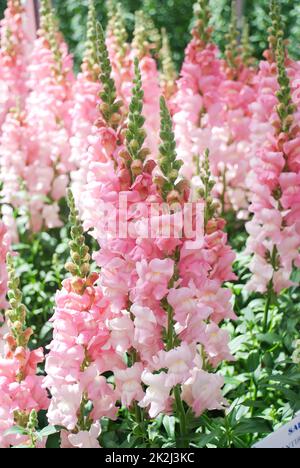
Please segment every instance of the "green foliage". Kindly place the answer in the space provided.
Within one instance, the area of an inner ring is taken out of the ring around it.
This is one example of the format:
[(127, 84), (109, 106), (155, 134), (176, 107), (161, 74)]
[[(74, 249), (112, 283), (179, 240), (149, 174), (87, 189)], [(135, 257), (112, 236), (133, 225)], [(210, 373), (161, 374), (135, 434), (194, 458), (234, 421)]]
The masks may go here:
[(2, 17), (7, 4), (6, 0), (0, 0), (0, 16)]
[(44, 345), (48, 343), (51, 338), (51, 331), (52, 327), (49, 320), (53, 314), (54, 308), (54, 297), (57, 290), (61, 287), (61, 283), (65, 275), (64, 265), (68, 258), (69, 253), (68, 238), (68, 227), (65, 227), (60, 230), (53, 230), (47, 233), (46, 232), (31, 236), (25, 234), (21, 235), (20, 242), (14, 248), (18, 255), (15, 259), (16, 275), (20, 277), (24, 303), (27, 309), (26, 318), (27, 325), (32, 327), (34, 334), (32, 342), (33, 347)]
[[(122, 0), (126, 25), (131, 39), (134, 28), (134, 11), (144, 9), (150, 16), (159, 30), (165, 27), (169, 35), (174, 58), (178, 68), (183, 58), (184, 49), (190, 38), (189, 32), (192, 22), (194, 0), (143, 0)], [(89, 0), (53, 0), (60, 23), (60, 27), (68, 42), (71, 50), (74, 54), (77, 70), (84, 54), (85, 41), (87, 26), (88, 6)], [(270, 25), (269, 14), (269, 0), (244, 0), (244, 14), (250, 26), (250, 40), (255, 52), (255, 56), (259, 58), (268, 45), (266, 31)], [(281, 0), (282, 9), (286, 27), (286, 36), (290, 38), (289, 51), (294, 58), (300, 58), (300, 7), (295, 0)], [(212, 24), (214, 28), (214, 38), (224, 52), (226, 44), (225, 36), (228, 31), (231, 14), (231, 0), (209, 0), (212, 14)], [(94, 0), (98, 19), (105, 27), (107, 23), (107, 14), (105, 4), (102, 0)], [(6, 4), (6, 0), (0, 0), (0, 14), (2, 17)]]
[[(193, 20), (193, 10), (194, 0), (164, 0), (123, 0), (122, 5), (124, 12), (126, 25), (131, 39), (134, 28), (134, 12), (142, 8), (153, 20), (158, 29), (165, 28), (169, 36), (175, 62), (179, 68), (183, 58), (184, 49), (190, 38), (190, 30)], [(75, 0), (54, 0), (60, 20), (60, 26), (70, 45), (71, 49), (75, 55), (76, 64), (78, 65), (83, 54), (83, 43), (82, 39), (86, 33), (86, 20), (88, 8), (88, 0), (79, 1)], [(244, 13), (250, 28), (250, 41), (254, 48), (255, 57), (260, 58), (268, 43), (266, 32), (270, 25), (269, 12), (269, 0), (244, 0)], [(231, 16), (231, 0), (210, 0), (210, 5), (212, 16), (211, 21), (214, 29), (213, 38), (224, 52), (226, 45), (226, 35)], [(286, 34), (290, 39), (290, 45), (289, 49), (293, 57), (300, 58), (300, 49), (298, 45), (300, 41), (300, 6), (296, 5), (294, 0), (282, 0), (281, 4), (286, 26)], [(102, 0), (95, 0), (97, 15), (102, 24), (107, 25), (107, 14)]]
[[(245, 14), (251, 26), (250, 36), (252, 44), (254, 45), (257, 57), (259, 58), (268, 45), (266, 31), (270, 25), (269, 10), (270, 0), (261, 0), (257, 1), (245, 0), (246, 7), (245, 8)], [(285, 28), (285, 36), (290, 38), (289, 51), (293, 57), (298, 59), (300, 56), (299, 40), (300, 40), (300, 18), (299, 14), (300, 10), (299, 5), (293, 0), (280, 0), (280, 3), (284, 20)]]
[[(156, 26), (159, 30), (164, 26), (170, 35), (171, 43), (171, 47), (174, 53), (174, 58), (178, 66), (182, 60), (184, 49), (189, 40), (189, 29), (193, 14), (193, 6), (194, 0), (187, 0), (183, 2), (180, 0), (166, 0), (162, 2), (159, 0), (122, 0), (122, 6), (124, 11), (125, 21), (131, 40), (134, 28), (134, 12), (140, 9), (144, 9), (154, 21)], [(86, 34), (86, 20), (88, 12), (88, 0), (83, 0), (79, 2), (77, 0), (54, 0), (54, 2), (60, 22), (60, 27), (68, 42), (71, 50), (74, 54), (77, 67), (80, 63), (83, 53), (84, 41), (81, 40)], [(105, 3), (101, 0), (95, 0), (97, 18), (105, 27), (107, 23), (107, 13), (105, 7)]]

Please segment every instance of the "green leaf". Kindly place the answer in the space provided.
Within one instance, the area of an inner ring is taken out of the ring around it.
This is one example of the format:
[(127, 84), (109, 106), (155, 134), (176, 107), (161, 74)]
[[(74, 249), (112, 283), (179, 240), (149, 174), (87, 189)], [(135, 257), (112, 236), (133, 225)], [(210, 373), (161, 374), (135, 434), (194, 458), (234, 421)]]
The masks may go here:
[(246, 367), (247, 371), (251, 373), (255, 371), (258, 367), (260, 363), (260, 355), (258, 351), (254, 351), (249, 354), (249, 355), (246, 362)]
[(215, 431), (209, 434), (201, 435), (199, 442), (196, 444), (198, 448), (204, 448), (216, 438), (217, 438), (219, 433), (218, 431)]
[(268, 344), (273, 345), (278, 342), (281, 342), (282, 339), (283, 338), (278, 335), (274, 333), (270, 333), (266, 334), (258, 334), (257, 337), (258, 341), (263, 342)]
[(38, 436), (41, 441), (44, 437), (48, 437), (49, 436), (57, 433), (61, 431), (60, 430), (58, 427), (54, 426), (48, 426), (38, 432)]
[(245, 419), (239, 422), (234, 431), (236, 436), (237, 435), (249, 434), (262, 433), (269, 433), (273, 431), (272, 425), (271, 425), (270, 421), (264, 419), (259, 417), (255, 417), (257, 418)]
[(174, 439), (175, 437), (175, 431), (176, 421), (174, 417), (172, 416), (165, 416), (163, 420), (163, 424), (166, 431), (168, 435), (171, 439)]
[(43, 341), (52, 330), (53, 328), (53, 326), (51, 322), (46, 322), (41, 329), (39, 337)]
[(242, 347), (243, 344), (247, 342), (247, 337), (243, 335), (237, 337), (230, 342), (230, 349), (231, 353), (236, 354), (236, 352), (240, 351)]
[(28, 433), (28, 431), (24, 428), (19, 426), (15, 426), (7, 430), (4, 434), (5, 436), (12, 435), (27, 435)]

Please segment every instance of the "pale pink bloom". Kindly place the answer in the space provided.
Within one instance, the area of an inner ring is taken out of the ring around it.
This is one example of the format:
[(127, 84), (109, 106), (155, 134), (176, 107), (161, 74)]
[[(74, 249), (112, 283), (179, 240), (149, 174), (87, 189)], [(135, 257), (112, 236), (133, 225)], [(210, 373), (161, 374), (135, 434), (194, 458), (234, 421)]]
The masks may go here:
[(86, 182), (88, 167), (88, 156), (87, 154), (90, 143), (89, 138), (93, 131), (93, 127), (98, 117), (98, 106), (100, 103), (100, 99), (99, 95), (101, 90), (101, 85), (99, 80), (95, 81), (93, 76), (86, 69), (86, 64), (83, 62), (81, 74), (79, 73), (73, 87), (74, 104), (71, 110), (72, 122), (72, 136), (70, 140), (71, 146), (71, 160), (75, 166), (75, 170), (71, 173), (72, 181), (72, 187), (75, 199), (79, 201), (82, 188)]
[(108, 321), (108, 327), (110, 331), (110, 343), (113, 348), (119, 353), (123, 353), (128, 351), (132, 345), (134, 330), (134, 325), (128, 313), (124, 312), (124, 314), (119, 317), (114, 318)]
[[(272, 55), (268, 50), (265, 54), (267, 61), (261, 61), (260, 70), (256, 80), (258, 95), (257, 103), (253, 105), (252, 128), (254, 155), (252, 162), (252, 170), (249, 175), (248, 184), (251, 194), (251, 202), (250, 211), (255, 215), (247, 227), (249, 234), (247, 251), (254, 256), (250, 268), (253, 274), (248, 286), (252, 290), (264, 293), (272, 280), (276, 293), (292, 285), (290, 279), (294, 262), (296, 265), (299, 258), (299, 240), (297, 227), (299, 216), (299, 194), (300, 181), (298, 176), (299, 170), (299, 131), (297, 124), (299, 117), (299, 64), (286, 57), (286, 69), (289, 76), (293, 101), (297, 108), (294, 114), (294, 124), (289, 134), (279, 133), (280, 124), (277, 112), (278, 99), (276, 95), (279, 86), (278, 81), (278, 71)], [(276, 272), (267, 259), (271, 258), (276, 251)]]
[(273, 269), (271, 265), (266, 261), (266, 259), (256, 255), (252, 260), (250, 264), (250, 269), (253, 275), (251, 279), (247, 285), (247, 289), (251, 291), (255, 291), (259, 292), (264, 293), (269, 283), (273, 276)]
[(160, 300), (168, 293), (168, 284), (172, 277), (174, 272), (174, 261), (170, 259), (161, 260), (159, 259), (154, 259), (149, 262), (149, 265), (146, 260), (144, 260), (136, 265), (136, 267), (139, 278), (137, 282), (135, 290), (132, 296), (132, 301), (135, 302), (138, 298), (142, 300), (153, 296), (155, 300)]
[(147, 148), (149, 148), (151, 152), (151, 158), (155, 160), (158, 156), (160, 120), (159, 101), (161, 93), (159, 82), (159, 73), (156, 62), (152, 57), (148, 56), (141, 58), (139, 64), (141, 72), (144, 94), (144, 102), (143, 113), (146, 119), (145, 128), (147, 135), (145, 144)]
[(226, 171), (226, 180), (225, 207), (234, 207), (237, 211), (246, 209), (248, 205), (245, 180), (246, 175), (249, 170), (252, 146), (248, 129), (251, 121), (251, 104), (256, 100), (256, 93), (252, 81), (254, 73), (244, 69), (237, 79), (228, 78), (223, 62), (219, 57), (219, 52), (216, 46), (211, 43), (205, 44), (199, 37), (196, 27), (192, 33), (193, 37), (187, 48), (180, 78), (177, 84), (178, 90), (172, 100), (171, 107), (173, 111), (178, 155), (185, 162), (181, 173), (191, 180), (196, 189), (198, 182), (198, 177), (192, 178), (196, 175), (197, 159), (209, 148), (212, 171), (219, 181), (216, 192), (217, 197), (222, 197), (224, 192), (223, 175)]
[[(112, 419), (116, 418), (116, 396), (113, 388), (101, 374), (110, 369), (105, 361), (110, 360), (111, 366), (115, 362), (120, 362), (114, 357), (115, 353), (109, 348), (110, 333), (106, 323), (111, 317), (111, 312), (101, 290), (93, 285), (85, 286), (85, 282), (81, 279), (83, 290), (81, 294), (77, 293), (71, 278), (63, 281), (63, 288), (56, 296), (56, 310), (52, 320), (54, 327), (53, 339), (49, 347), (50, 351), (47, 357), (45, 369), (47, 374), (44, 383), (51, 393), (52, 399), (48, 414), (49, 421), (53, 424), (62, 425), (70, 431), (74, 430), (78, 423), (79, 412), (83, 396), (87, 396), (93, 404), (93, 410), (90, 416), (94, 422), (103, 417), (108, 417)], [(77, 279), (78, 287), (80, 287), (80, 279)], [(94, 283), (99, 276), (95, 275)]]
[(69, 432), (66, 430), (61, 430), (60, 435), (60, 448), (63, 449), (74, 449), (74, 447), (71, 443), (69, 439), (70, 432)]
[(25, 31), (24, 16), (24, 8), (21, 3), (13, 0), (8, 0), (6, 9), (4, 13), (4, 17), (1, 21), (1, 39), (0, 62), (0, 125), (1, 127), (5, 119), (6, 115), (10, 108), (23, 103), (27, 93), (28, 89), (26, 84), (27, 70), (30, 48), (30, 41)]
[(14, 216), (14, 212), (12, 207), (8, 205), (3, 205), (1, 206), (2, 216), (2, 220), (3, 222), (7, 227), (11, 244), (18, 243), (19, 241), (19, 235), (16, 220)]
[[(218, 324), (224, 319), (235, 318), (232, 308), (230, 290), (223, 288), (224, 282), (234, 280), (232, 265), (235, 257), (233, 251), (229, 248), (223, 220), (211, 220), (203, 243), (190, 248), (190, 239), (185, 239), (179, 222), (175, 215), (171, 216), (172, 231), (164, 238), (159, 238), (157, 230), (152, 238), (145, 234), (152, 220), (166, 224), (166, 214), (150, 211), (154, 203), (162, 203), (161, 195), (153, 181), (155, 163), (149, 159), (142, 174), (136, 177), (133, 183), (131, 174), (123, 160), (124, 138), (123, 126), (116, 130), (109, 127), (101, 117), (89, 138), (90, 146), (87, 153), (87, 177), (80, 204), (85, 229), (91, 232), (99, 244), (100, 250), (94, 254), (94, 258), (101, 271), (98, 286), (110, 304), (111, 314), (104, 320), (109, 332), (109, 338), (95, 362), (98, 368), (104, 372), (114, 369), (117, 390), (124, 405), (131, 405), (133, 400), (141, 398), (140, 407), (150, 408), (150, 417), (155, 417), (162, 412), (166, 414), (171, 411), (172, 400), (171, 396), (172, 388), (187, 381), (199, 357), (196, 352), (197, 344), (205, 342), (207, 326), (211, 322)], [(197, 45), (189, 50), (190, 61), (200, 62), (204, 72), (199, 77), (199, 66), (186, 66), (184, 79), (188, 84), (188, 92), (183, 94), (182, 105), (187, 112), (181, 114), (179, 120), (183, 132), (191, 121), (196, 127), (191, 129), (191, 144), (184, 147), (186, 153), (192, 155), (199, 146), (203, 134), (198, 133), (199, 111), (195, 104), (207, 106), (206, 122), (216, 120), (220, 111), (217, 89), (222, 79), (221, 64), (218, 60), (216, 48), (208, 46), (202, 55)], [(174, 310), (175, 332), (183, 343), (174, 350), (165, 351), (162, 338), (167, 325), (167, 299)], [(138, 360), (130, 370), (117, 359), (133, 349)], [(225, 335), (211, 345), (212, 353), (225, 354)], [(241, 141), (241, 147), (234, 152), (231, 174), (232, 179), (238, 180), (236, 161), (243, 152)], [(129, 224), (128, 232), (121, 232), (116, 229), (115, 218)], [(238, 122), (238, 115), (231, 115), (236, 131), (245, 131), (244, 122)], [(144, 62), (146, 70), (154, 73), (153, 62), (148, 57)], [(214, 142), (217, 149), (221, 137), (226, 142), (229, 137), (221, 132)], [(140, 381), (141, 374), (146, 394), (136, 396), (143, 388)], [(189, 199), (190, 192), (188, 188), (184, 194), (185, 202)], [(126, 197), (127, 207), (122, 204), (120, 196)], [(72, 346), (72, 328), (66, 339), (70, 337)], [(249, 93), (245, 90), (245, 98), (250, 100)], [(159, 375), (154, 372), (164, 370)], [(147, 87), (150, 81), (142, 84)], [(145, 91), (145, 104), (148, 95)], [(152, 117), (157, 120), (158, 113)], [(192, 99), (185, 100), (186, 95)]]
[(207, 325), (204, 336), (204, 342), (202, 342), (209, 360), (213, 367), (217, 367), (220, 362), (225, 361), (230, 361), (234, 359), (230, 352), (229, 346), (230, 338), (229, 333), (225, 330), (220, 329), (215, 323), (212, 323)]
[(106, 36), (106, 42), (112, 67), (112, 76), (115, 82), (118, 96), (122, 99), (126, 109), (129, 109), (131, 99), (133, 82), (134, 76), (133, 72), (131, 48), (129, 44), (125, 43), (122, 43), (122, 51), (115, 35), (114, 29), (109, 23)]
[(74, 448), (85, 449), (101, 449), (98, 439), (101, 434), (101, 426), (99, 422), (95, 422), (91, 427), (90, 431), (81, 431), (76, 434), (70, 434), (68, 437), (69, 442)]
[(49, 423), (55, 425), (60, 425), (64, 427), (69, 430), (72, 430), (76, 427), (78, 419), (78, 413), (82, 399), (82, 392), (78, 384), (74, 384), (72, 385), (60, 385), (58, 389), (51, 388), (52, 397), (51, 400), (47, 415)]
[[(15, 340), (10, 328), (11, 324), (9, 320), (7, 322), (7, 333), (5, 337), (6, 343), (0, 355), (0, 446), (5, 448), (11, 445), (18, 445), (23, 442), (27, 443), (27, 437), (23, 438), (18, 436), (5, 436), (5, 432), (9, 429), (13, 427), (15, 423), (14, 418), (15, 413), (19, 412), (25, 415), (29, 415), (32, 410), (38, 411), (47, 409), (49, 404), (48, 396), (42, 385), (43, 377), (37, 375), (37, 365), (44, 361), (43, 351), (42, 349), (30, 351), (29, 349), (22, 347), (16, 347)], [(3, 419), (5, 416), (5, 423)]]
[(4, 434), (14, 425), (14, 418), (12, 409), (13, 407), (13, 402), (7, 393), (7, 391), (3, 391), (0, 387), (0, 403), (1, 401), (0, 408), (0, 448), (9, 448), (12, 442), (10, 437)]
[(158, 322), (159, 318), (157, 312), (156, 313), (147, 307), (145, 307), (134, 304), (131, 308), (131, 312), (134, 317), (134, 338), (133, 342), (134, 346), (140, 354), (141, 360), (149, 364), (156, 353), (163, 348), (162, 333), (162, 329)]
[(117, 393), (120, 395), (121, 401), (123, 406), (130, 407), (133, 401), (138, 401), (142, 400), (144, 396), (144, 392), (142, 388), (141, 382), (141, 378), (143, 371), (143, 365), (140, 363), (135, 363), (133, 366), (125, 370), (114, 370), (114, 373)]
[(162, 413), (168, 413), (170, 406), (170, 399), (171, 386), (167, 386), (166, 382), (167, 378), (167, 374), (163, 372), (158, 374), (153, 374), (147, 371), (142, 374), (142, 379), (143, 383), (147, 386), (146, 394), (142, 401), (138, 404), (143, 408), (148, 408), (150, 405), (149, 411), (150, 418), (154, 418)]
[(280, 243), (278, 246), (278, 250), (281, 260), (282, 265), (287, 272), (291, 271), (293, 267), (293, 263), (295, 263), (296, 267), (299, 262), (300, 254), (299, 250), (300, 234), (300, 225), (298, 221), (297, 223), (285, 229)]
[(187, 288), (183, 287), (176, 289), (171, 289), (168, 298), (168, 303), (173, 307), (175, 320), (179, 323), (184, 326), (193, 316), (197, 316), (197, 319), (202, 320), (207, 320), (213, 311), (213, 310), (202, 303), (201, 298), (202, 292), (192, 287)]
[(156, 370), (164, 369), (168, 369), (167, 376), (164, 384), (168, 387), (174, 387), (179, 384), (183, 384), (188, 378), (195, 359), (195, 350), (194, 350), (184, 342), (180, 346), (174, 349), (167, 352), (165, 351), (160, 351), (157, 356), (153, 358), (154, 365)]
[[(26, 100), (25, 110), (28, 129), (31, 138), (27, 139), (35, 149), (25, 163), (23, 179), (25, 179), (28, 199), (35, 202), (29, 205), (33, 228), (36, 232), (45, 225), (48, 229), (61, 226), (59, 215), (58, 201), (64, 197), (66, 188), (69, 182), (70, 172), (73, 168), (70, 142), (72, 121), (70, 111), (73, 105), (72, 89), (74, 81), (71, 57), (68, 53), (67, 47), (60, 35), (56, 34), (57, 44), (60, 55), (58, 59), (51, 48), (48, 36), (46, 31), (40, 30), (35, 41), (28, 69), (29, 77), (27, 81), (28, 88), (31, 90)], [(50, 205), (54, 204), (52, 211)]]
[[(80, 383), (83, 393), (84, 391), (93, 403), (93, 409), (91, 413), (91, 418), (95, 421), (105, 417), (115, 421), (117, 417), (118, 408), (116, 406), (116, 402), (118, 397), (117, 393), (114, 389), (113, 385), (109, 384), (104, 376), (100, 375), (102, 371), (98, 364), (98, 360), (94, 363), (90, 364), (88, 368), (84, 371), (80, 377)], [(113, 369), (114, 362), (112, 360), (110, 370)]]
[(274, 291), (278, 294), (280, 294), (283, 290), (288, 289), (295, 285), (295, 283), (291, 281), (291, 275), (290, 270), (287, 270), (281, 269), (279, 270), (274, 272), (273, 279), (273, 283)]
[(58, 204), (54, 203), (53, 204), (44, 206), (42, 211), (42, 215), (48, 228), (50, 229), (62, 226), (62, 221), (60, 220), (59, 213), (59, 208)]
[(210, 410), (223, 409), (226, 402), (222, 395), (221, 389), (224, 385), (224, 381), (223, 377), (213, 374), (208, 373), (198, 368), (193, 368), (192, 375), (183, 386), (182, 399), (190, 406), (191, 406), (194, 412), (197, 417), (201, 416), (206, 409)]

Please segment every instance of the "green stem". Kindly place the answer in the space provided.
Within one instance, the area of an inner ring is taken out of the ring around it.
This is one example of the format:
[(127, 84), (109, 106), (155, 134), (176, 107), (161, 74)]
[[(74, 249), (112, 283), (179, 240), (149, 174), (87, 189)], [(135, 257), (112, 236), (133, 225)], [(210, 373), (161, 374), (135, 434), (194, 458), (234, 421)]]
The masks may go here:
[(176, 403), (177, 411), (180, 423), (180, 434), (181, 436), (179, 441), (177, 441), (177, 448), (189, 448), (189, 444), (187, 441), (187, 432), (186, 419), (186, 415), (183, 403), (181, 397), (181, 392), (180, 387), (179, 385), (174, 388), (174, 394)]
[(169, 351), (174, 348), (173, 347), (174, 328), (173, 317), (173, 310), (171, 306), (168, 306), (168, 319), (167, 338), (167, 351)]
[[(269, 314), (270, 308), (272, 304), (272, 298), (274, 291), (273, 278), (269, 281), (268, 287), (268, 291), (264, 314), (263, 329), (263, 333), (267, 333), (269, 330), (268, 326), (269, 324)], [(271, 257), (271, 262), (270, 262), (274, 271), (274, 273), (277, 269), (277, 256), (278, 252), (276, 246), (274, 246), (273, 249)]]
[(143, 422), (143, 414), (141, 409), (138, 405), (136, 401), (134, 404), (134, 408), (135, 412), (136, 421), (140, 426)]
[[(133, 404), (133, 408), (134, 412), (135, 420), (137, 424), (140, 428), (141, 429), (142, 437), (144, 443), (147, 443), (147, 438), (145, 425), (144, 410), (140, 407), (136, 401)], [(137, 361), (138, 363), (138, 356), (136, 350), (132, 350), (131, 355), (130, 353), (131, 362), (131, 366), (133, 366)], [(133, 321), (133, 317), (131, 313), (131, 317)]]
[(147, 433), (144, 415), (144, 410), (141, 408), (139, 406), (137, 402), (134, 402), (134, 406), (135, 420), (141, 431), (142, 436), (142, 440), (145, 445), (149, 444), (148, 443)]
[(264, 312), (263, 331), (264, 334), (268, 332), (269, 318), (269, 313), (272, 300), (273, 285), (272, 280), (269, 284), (268, 288), (268, 292), (267, 299)]
[[(253, 402), (256, 402), (258, 394), (258, 389), (254, 373), (252, 376), (253, 393)], [(253, 405), (251, 408), (251, 417), (255, 416), (254, 415), (254, 412), (255, 408)]]

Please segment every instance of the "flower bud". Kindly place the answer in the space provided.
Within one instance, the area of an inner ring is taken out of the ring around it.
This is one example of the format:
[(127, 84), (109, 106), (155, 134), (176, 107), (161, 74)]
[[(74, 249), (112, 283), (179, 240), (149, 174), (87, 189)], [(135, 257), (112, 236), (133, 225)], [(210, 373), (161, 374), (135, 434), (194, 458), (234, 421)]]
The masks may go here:
[(65, 269), (69, 272), (74, 276), (76, 276), (78, 273), (78, 268), (74, 263), (70, 262), (69, 262), (65, 264)]
[(167, 203), (171, 205), (171, 204), (176, 203), (180, 203), (181, 201), (181, 197), (178, 191), (177, 190), (173, 190), (168, 194), (167, 199)]
[(77, 265), (81, 260), (80, 254), (77, 252), (71, 252), (71, 256), (73, 260)]
[(131, 165), (131, 171), (134, 176), (137, 176), (142, 174), (143, 172), (143, 165), (142, 161), (138, 160), (134, 160)]
[(108, 104), (103, 102), (103, 104), (102, 102), (99, 106), (99, 109), (102, 114), (105, 114), (109, 112), (110, 110), (110, 108)]
[(82, 276), (86, 276), (85, 277), (89, 274), (90, 268), (90, 267), (89, 263), (85, 263), (81, 266), (81, 270)]
[(151, 153), (149, 149), (147, 148), (143, 148), (138, 154), (139, 159), (143, 160), (142, 161), (146, 160), (146, 159)]
[(139, 150), (139, 144), (137, 140), (132, 140), (129, 145), (131, 150), (134, 152), (135, 152)]
[(132, 159), (128, 151), (124, 149), (120, 151), (119, 154), (120, 159), (121, 159), (126, 163), (132, 160)]
[(81, 295), (84, 293), (85, 287), (85, 283), (84, 279), (76, 277), (77, 278), (73, 278), (71, 283), (72, 289), (75, 293)]
[(122, 117), (121, 116), (119, 113), (114, 113), (111, 118), (110, 121), (110, 122), (113, 127), (117, 127), (120, 123)]
[(163, 188), (164, 185), (166, 181), (164, 178), (164, 177), (157, 175), (156, 177), (155, 175), (154, 181), (153, 179), (154, 184), (158, 186), (159, 188)]

